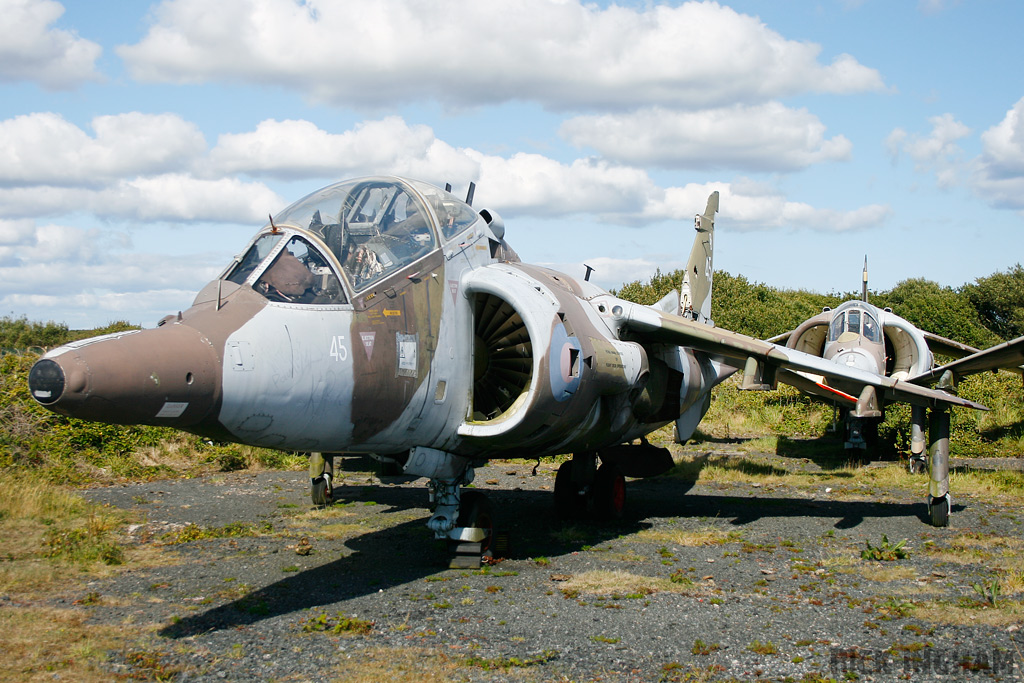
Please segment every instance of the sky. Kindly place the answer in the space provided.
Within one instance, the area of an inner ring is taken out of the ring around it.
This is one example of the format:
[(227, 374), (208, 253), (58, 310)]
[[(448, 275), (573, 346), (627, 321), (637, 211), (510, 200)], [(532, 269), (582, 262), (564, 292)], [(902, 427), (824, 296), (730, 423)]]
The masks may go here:
[(683, 266), (693, 239), (693, 219), (716, 189), (722, 196), (716, 228), (715, 269), (781, 288), (831, 292), (858, 291), (863, 260), (869, 258), (871, 289), (883, 291), (910, 277), (956, 287), (1024, 262), (1024, 40), (1024, 4), (1016, 0), (976, 2), (866, 0), (582, 3), (577, 0), (111, 0), (0, 0), (0, 296), (0, 315), (88, 328), (123, 320), (146, 327), (190, 305), (195, 293), (241, 252), (269, 215), (328, 183), (366, 175), (398, 175), (454, 187), (457, 195), (476, 182), (475, 205), (502, 215), (508, 241), (524, 259), (582, 277), (585, 262), (597, 269), (591, 279), (609, 288)]

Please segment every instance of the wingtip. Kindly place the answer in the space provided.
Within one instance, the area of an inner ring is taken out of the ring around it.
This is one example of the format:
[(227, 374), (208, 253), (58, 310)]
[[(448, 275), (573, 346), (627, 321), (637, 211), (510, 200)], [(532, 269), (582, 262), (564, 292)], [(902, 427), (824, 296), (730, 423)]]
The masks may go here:
[(713, 218), (715, 214), (719, 211), (719, 200), (720, 198), (719, 191), (716, 190), (709, 196), (705, 212), (704, 213), (705, 216)]

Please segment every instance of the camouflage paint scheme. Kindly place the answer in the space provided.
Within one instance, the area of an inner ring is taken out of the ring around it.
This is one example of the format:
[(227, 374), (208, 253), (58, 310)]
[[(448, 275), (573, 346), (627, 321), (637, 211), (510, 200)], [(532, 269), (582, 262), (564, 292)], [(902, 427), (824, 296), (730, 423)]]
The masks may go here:
[[(955, 393), (956, 382), (962, 377), (979, 372), (1001, 368), (1020, 373), (1024, 355), (1024, 337), (983, 351), (918, 328), (889, 309), (881, 309), (868, 302), (867, 258), (864, 259), (862, 299), (846, 301), (834, 309), (827, 308), (790, 331), (767, 340), (812, 355), (845, 368), (855, 368), (892, 381), (903, 393), (891, 391), (875, 392), (843, 377), (830, 377), (812, 372), (783, 370), (778, 380), (791, 384), (809, 395), (839, 407), (846, 427), (846, 447), (865, 449), (883, 416), (885, 404), (896, 400), (912, 405), (910, 469), (916, 472), (928, 468), (930, 473), (929, 506), (933, 522), (940, 527), (945, 525), (950, 504), (948, 472), (949, 403), (933, 400), (926, 394), (914, 395), (914, 387), (938, 383), (940, 388)], [(934, 353), (959, 359), (941, 368), (934, 368)], [(928, 442), (930, 446), (926, 454), (926, 431), (930, 432)]]
[(564, 513), (588, 505), (598, 512), (619, 516), (624, 502), (624, 477), (657, 474), (672, 464), (666, 450), (647, 445), (644, 434), (674, 421), (679, 441), (689, 438), (709, 406), (711, 388), (742, 367), (745, 388), (766, 388), (808, 371), (857, 393), (929, 406), (979, 406), (950, 394), (716, 328), (711, 320), (713, 234), (718, 192), (696, 219), (696, 236), (681, 289), (650, 308), (619, 299), (587, 281), (521, 262), (505, 240), (502, 218), (425, 183), (397, 178), (363, 178), (332, 185), (303, 198), (273, 218), (224, 272), (197, 295), (191, 309), (164, 318), (156, 328), (83, 340), (51, 351), (32, 368), (29, 385), (35, 399), (53, 411), (88, 420), (169, 426), (221, 440), (312, 453), (314, 499), (330, 495), (331, 456), (368, 453), (401, 467), (406, 474), (427, 477), (436, 509), (428, 525), (439, 538), (481, 540), (480, 528), (490, 525), (485, 502), (477, 495), (464, 507), (460, 487), (472, 481), (473, 467), (491, 458), (573, 453), (555, 481), (556, 506)]

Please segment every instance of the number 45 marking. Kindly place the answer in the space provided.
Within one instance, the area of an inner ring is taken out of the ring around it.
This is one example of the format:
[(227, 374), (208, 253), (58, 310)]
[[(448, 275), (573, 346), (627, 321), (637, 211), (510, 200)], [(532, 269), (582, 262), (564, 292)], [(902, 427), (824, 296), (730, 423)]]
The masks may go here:
[(330, 356), (336, 360), (342, 362), (347, 361), (348, 357), (348, 350), (344, 343), (345, 337), (340, 335), (330, 337), (331, 339)]

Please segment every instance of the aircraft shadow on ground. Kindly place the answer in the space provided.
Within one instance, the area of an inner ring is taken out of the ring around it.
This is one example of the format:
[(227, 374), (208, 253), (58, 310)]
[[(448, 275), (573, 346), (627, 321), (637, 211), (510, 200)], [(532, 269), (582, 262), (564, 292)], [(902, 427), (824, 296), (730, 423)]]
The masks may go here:
[[(424, 525), (429, 514), (424, 508), (422, 517), (360, 535), (344, 543), (352, 553), (341, 558), (285, 577), (235, 600), (202, 613), (195, 614), (163, 628), (159, 633), (165, 637), (184, 638), (215, 630), (244, 626), (266, 619), (375, 593), (381, 590), (416, 582), (444, 570), (450, 557), (444, 542), (434, 540)], [(508, 533), (512, 540), (504, 559), (518, 559), (565, 554), (649, 527), (649, 523), (633, 517), (606, 525), (579, 521), (553, 522), (553, 500), (550, 491), (488, 491), (493, 505), (498, 533)], [(336, 502), (349, 502), (369, 499), (388, 508), (383, 514), (392, 514), (424, 506), (425, 490), (383, 486), (369, 491), (364, 487), (335, 487)], [(421, 586), (411, 587), (412, 592), (429, 592)]]
[[(740, 527), (764, 519), (780, 519), (812, 516), (838, 519), (833, 526), (838, 529), (854, 528), (868, 518), (918, 517), (926, 523), (925, 506), (920, 502), (897, 503), (831, 500), (824, 501), (787, 497), (688, 494), (695, 482), (671, 477), (631, 481), (628, 487), (629, 502), (625, 519), (609, 522), (578, 520), (559, 521), (554, 518), (552, 493), (546, 491), (488, 490), (495, 512), (497, 531), (509, 534), (509, 548), (505, 560), (557, 557), (652, 527), (651, 518), (678, 517), (707, 517), (730, 520), (729, 524)], [(427, 510), (422, 517), (363, 534), (344, 543), (351, 554), (307, 570), (291, 574), (224, 605), (185, 618), (160, 630), (162, 637), (184, 638), (222, 629), (243, 627), (266, 619), (311, 609), (409, 584), (411, 593), (430, 592), (415, 583), (446, 568), (449, 555), (442, 542), (433, 541), (424, 526)], [(423, 490), (391, 487), (339, 486), (335, 491), (337, 501), (372, 500), (387, 507), (384, 515), (423, 507)], [(491, 571), (501, 571), (500, 564)]]
[[(802, 458), (813, 462), (823, 470), (838, 470), (865, 463), (864, 451), (845, 451), (842, 439), (834, 435), (828, 434), (817, 437), (796, 439), (778, 435), (774, 454), (789, 458)], [(702, 435), (698, 446), (704, 444), (737, 445), (756, 440), (749, 437), (713, 437)], [(883, 459), (896, 461), (898, 452), (886, 445), (882, 450)], [(741, 454), (729, 454), (734, 457), (743, 457)]]

